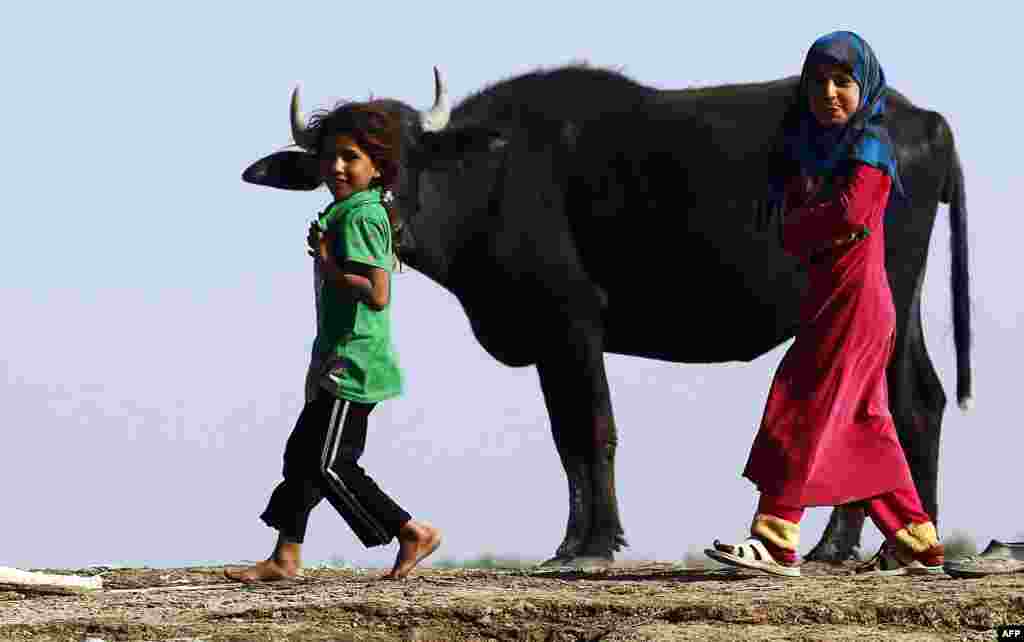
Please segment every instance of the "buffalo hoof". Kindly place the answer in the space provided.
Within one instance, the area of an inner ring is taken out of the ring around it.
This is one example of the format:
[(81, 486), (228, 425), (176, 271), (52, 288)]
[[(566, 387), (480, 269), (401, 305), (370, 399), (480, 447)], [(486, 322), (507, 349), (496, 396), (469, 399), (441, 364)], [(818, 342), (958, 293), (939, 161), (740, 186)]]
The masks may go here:
[(556, 556), (539, 564), (536, 568), (543, 569), (558, 569), (567, 566), (572, 558), (568, 557)]
[(600, 572), (606, 570), (614, 564), (614, 558), (610, 555), (584, 555), (571, 557), (554, 557), (536, 566), (536, 572), (570, 573), (575, 572)]
[(827, 562), (833, 564), (841, 564), (846, 561), (861, 561), (860, 546), (839, 546), (831, 542), (823, 542), (818, 545), (803, 557), (805, 561)]
[(602, 570), (610, 568), (615, 563), (612, 554), (607, 555), (585, 555), (572, 558), (568, 563), (572, 567), (585, 571)]

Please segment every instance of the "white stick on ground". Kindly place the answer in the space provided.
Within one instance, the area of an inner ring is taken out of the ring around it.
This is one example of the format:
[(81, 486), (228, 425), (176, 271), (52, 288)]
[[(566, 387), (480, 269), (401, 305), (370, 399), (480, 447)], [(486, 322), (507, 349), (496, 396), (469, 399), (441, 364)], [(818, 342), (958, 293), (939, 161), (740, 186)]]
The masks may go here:
[(0, 567), (0, 589), (23, 591), (55, 593), (76, 593), (102, 589), (102, 578), (98, 576), (87, 577), (30, 572), (8, 567)]

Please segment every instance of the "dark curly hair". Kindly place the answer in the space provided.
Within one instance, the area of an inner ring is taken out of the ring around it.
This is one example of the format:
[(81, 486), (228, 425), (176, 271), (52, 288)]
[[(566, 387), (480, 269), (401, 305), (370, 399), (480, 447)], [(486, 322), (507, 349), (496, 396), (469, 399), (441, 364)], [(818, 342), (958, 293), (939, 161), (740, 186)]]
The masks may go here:
[[(311, 115), (308, 131), (316, 142), (315, 151), (318, 155), (326, 138), (341, 135), (349, 135), (372, 161), (380, 173), (380, 177), (374, 179), (370, 186), (379, 187), (386, 192), (395, 190), (398, 179), (402, 157), (402, 141), (401, 122), (399, 117), (387, 108), (388, 102), (377, 100), (364, 102), (340, 102), (332, 110), (320, 110)], [(396, 258), (402, 245), (402, 222), (386, 197), (383, 204), (389, 216)]]

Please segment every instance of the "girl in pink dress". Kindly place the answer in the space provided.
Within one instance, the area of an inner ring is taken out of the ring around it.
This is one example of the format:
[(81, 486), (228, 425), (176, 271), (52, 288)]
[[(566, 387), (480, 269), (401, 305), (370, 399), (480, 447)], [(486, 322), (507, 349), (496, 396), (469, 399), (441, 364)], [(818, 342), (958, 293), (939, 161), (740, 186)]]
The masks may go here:
[(895, 313), (885, 266), (884, 216), (891, 190), (901, 192), (895, 156), (884, 124), (886, 79), (868, 43), (852, 32), (836, 32), (819, 38), (811, 47), (803, 67), (797, 99), (783, 122), (784, 153), (788, 164), (775, 182), (775, 199), (783, 208), (783, 249), (806, 264), (810, 283), (801, 309), (801, 327), (774, 378), (761, 425), (744, 472), (761, 493), (749, 539), (738, 545), (716, 543), (705, 553), (720, 562), (786, 576), (799, 576), (799, 522), (805, 507), (861, 503), (887, 539), (878, 555), (859, 571), (886, 575), (942, 572), (943, 550), (929, 515), (923, 510), (889, 411), (885, 369), (893, 349)]

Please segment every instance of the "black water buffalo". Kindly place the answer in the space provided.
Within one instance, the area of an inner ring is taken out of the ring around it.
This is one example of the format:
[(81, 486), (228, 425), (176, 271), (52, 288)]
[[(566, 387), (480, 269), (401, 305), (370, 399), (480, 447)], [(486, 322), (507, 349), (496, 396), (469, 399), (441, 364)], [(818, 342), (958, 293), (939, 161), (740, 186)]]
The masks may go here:
[[(679, 91), (652, 90), (612, 71), (576, 66), (521, 75), (478, 92), (449, 112), (439, 76), (435, 106), (424, 114), (396, 100), (387, 102), (403, 119), (405, 162), (395, 203), (405, 223), (404, 261), (452, 292), (460, 301), (482, 346), (504, 365), (537, 367), (555, 443), (568, 479), (570, 511), (565, 535), (552, 563), (583, 564), (607, 562), (625, 543), (617, 506), (614, 465), (617, 437), (603, 359), (605, 351), (693, 364), (755, 359), (794, 335), (806, 275), (780, 248), (775, 229), (758, 224), (756, 214), (775, 155), (772, 146), (783, 112), (792, 99), (797, 79)], [(897, 347), (888, 371), (892, 412), (924, 505), (935, 519), (940, 426), (946, 399), (923, 342), (919, 295), (938, 202), (949, 203), (952, 228), (952, 289), (959, 400), (963, 406), (971, 397), (966, 219), (963, 175), (949, 126), (940, 114), (915, 107), (896, 91), (889, 92), (889, 124), (908, 198), (893, 197), (886, 215), (887, 263), (897, 314)], [(312, 153), (287, 149), (257, 161), (242, 174), (245, 181), (287, 189), (313, 189), (320, 183)], [(845, 557), (859, 544), (862, 517), (838, 509), (814, 556)], [(293, 95), (293, 132), (299, 147), (315, 148)]]

